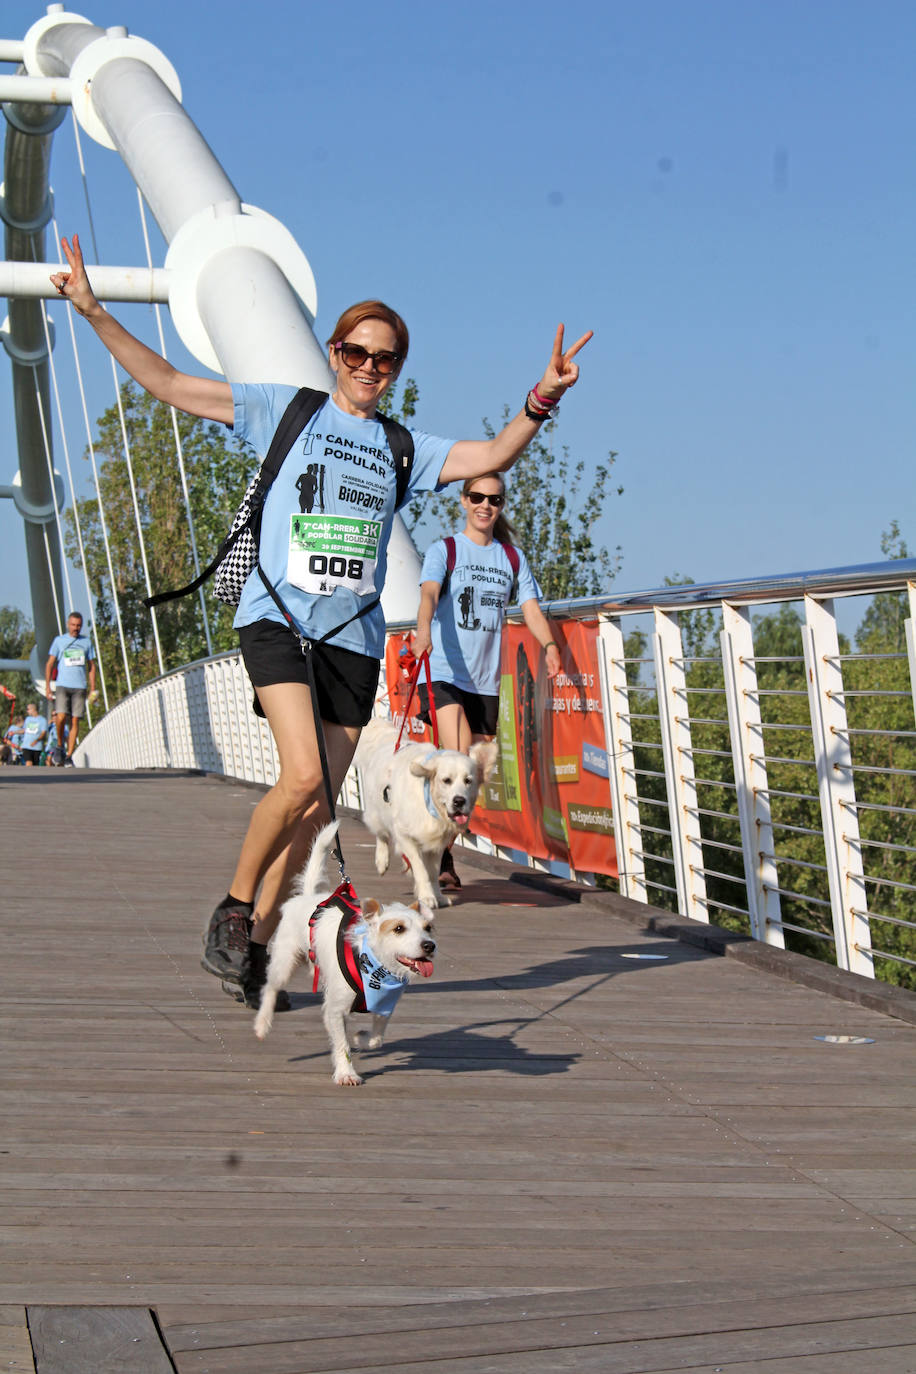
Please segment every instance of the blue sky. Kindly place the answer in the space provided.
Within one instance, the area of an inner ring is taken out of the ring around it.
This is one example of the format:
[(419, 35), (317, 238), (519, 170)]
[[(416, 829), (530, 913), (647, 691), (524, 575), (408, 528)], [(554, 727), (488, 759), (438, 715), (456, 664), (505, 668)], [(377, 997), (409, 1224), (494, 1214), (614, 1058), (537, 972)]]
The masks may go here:
[[(184, 103), (245, 200), (281, 218), (303, 247), (318, 280), (320, 339), (349, 302), (377, 294), (402, 311), (412, 331), (409, 373), (420, 383), (420, 425), (449, 437), (474, 437), (540, 375), (559, 319), (574, 336), (593, 327), (579, 385), (562, 406), (559, 439), (590, 464), (617, 449), (616, 477), (626, 491), (610, 503), (599, 533), (624, 552), (619, 591), (656, 587), (671, 573), (708, 581), (876, 561), (881, 532), (896, 517), (913, 549), (914, 209), (916, 8), (907, 0), (645, 0), (641, 5), (587, 2), (564, 8), (534, 0), (440, 6), (396, 0), (383, 6), (303, 5), (300, 0), (234, 7), (101, 0), (78, 11), (102, 26), (122, 23), (161, 48), (181, 74)], [(133, 186), (115, 156), (84, 139), (101, 254), (113, 263), (140, 262), (143, 254)], [(56, 135), (52, 175), (61, 230), (86, 230), (69, 118)], [(22, 537), (9, 501), (0, 504), (0, 603), (29, 604)], [(8, 371), (0, 362), (1, 483), (10, 481), (16, 466)], [(112, 402), (111, 379), (85, 326), (84, 361), (95, 356), (89, 400), (92, 416)], [(0, 38), (19, 38), (44, 10), (21, 0), (4, 0)], [(118, 306), (115, 313), (136, 333), (152, 328), (146, 308)], [(62, 318), (57, 351), (63, 375), (70, 351)], [(74, 404), (73, 453), (83, 452), (80, 420)]]

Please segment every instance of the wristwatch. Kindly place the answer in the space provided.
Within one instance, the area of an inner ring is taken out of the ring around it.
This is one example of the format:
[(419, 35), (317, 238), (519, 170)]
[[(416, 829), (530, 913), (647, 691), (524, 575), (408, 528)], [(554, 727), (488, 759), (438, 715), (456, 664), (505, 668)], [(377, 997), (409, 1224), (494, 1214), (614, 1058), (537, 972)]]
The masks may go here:
[(559, 404), (554, 404), (547, 412), (531, 410), (528, 396), (526, 396), (524, 406), (525, 413), (529, 419), (537, 423), (541, 423), (549, 419), (555, 419), (559, 412)]

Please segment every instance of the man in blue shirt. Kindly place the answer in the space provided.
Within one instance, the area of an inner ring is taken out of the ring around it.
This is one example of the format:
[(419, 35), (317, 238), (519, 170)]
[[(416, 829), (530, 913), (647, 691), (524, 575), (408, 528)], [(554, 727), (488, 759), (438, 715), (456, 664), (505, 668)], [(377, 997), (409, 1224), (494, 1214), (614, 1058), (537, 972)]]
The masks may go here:
[[(87, 692), (95, 692), (96, 664), (91, 640), (82, 634), (82, 615), (74, 610), (68, 617), (66, 634), (57, 636), (50, 647), (45, 674), (47, 698), (54, 701), (53, 711), (58, 740), (65, 739), (65, 725), (69, 730), (65, 763), (73, 767), (72, 755), (77, 743), (80, 719), (85, 715)], [(56, 681), (51, 678), (56, 663), (57, 667)]]

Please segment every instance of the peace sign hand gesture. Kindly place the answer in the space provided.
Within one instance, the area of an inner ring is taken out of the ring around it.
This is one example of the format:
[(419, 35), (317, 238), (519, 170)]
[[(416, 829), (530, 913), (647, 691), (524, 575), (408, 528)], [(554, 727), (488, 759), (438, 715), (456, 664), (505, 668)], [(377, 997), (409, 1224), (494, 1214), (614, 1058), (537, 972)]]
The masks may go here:
[(72, 238), (72, 247), (66, 238), (62, 237), (61, 244), (69, 266), (69, 272), (61, 271), (51, 274), (50, 279), (60, 294), (68, 299), (80, 315), (88, 317), (100, 308), (86, 273), (78, 237), (75, 233)]
[(558, 327), (554, 341), (551, 359), (541, 381), (538, 385), (538, 390), (544, 398), (558, 401), (567, 389), (574, 385), (579, 375), (579, 366), (573, 360), (575, 356), (588, 342), (593, 336), (593, 331), (589, 330), (564, 352), (564, 326), (562, 322)]

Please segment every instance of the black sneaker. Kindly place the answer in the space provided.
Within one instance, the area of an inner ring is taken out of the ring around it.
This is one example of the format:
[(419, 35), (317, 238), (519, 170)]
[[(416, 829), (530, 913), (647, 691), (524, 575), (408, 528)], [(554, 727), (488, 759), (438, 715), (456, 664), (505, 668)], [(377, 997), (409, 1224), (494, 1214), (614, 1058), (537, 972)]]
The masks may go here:
[(252, 926), (251, 909), (243, 904), (232, 906), (221, 905), (214, 911), (204, 938), (204, 954), (201, 960), (202, 967), (211, 974), (233, 983), (240, 983), (249, 947), (249, 939)]
[(451, 848), (445, 848), (440, 864), (439, 881), (440, 888), (459, 890), (462, 886), (461, 881), (455, 869)]
[[(267, 946), (251, 943), (243, 965), (242, 975), (238, 985), (224, 980), (222, 984), (223, 991), (250, 1009), (258, 1010), (260, 1006), (261, 994), (266, 981), (268, 957)], [(277, 1013), (291, 1010), (291, 1002), (285, 990), (280, 990), (277, 994), (275, 1009)]]

